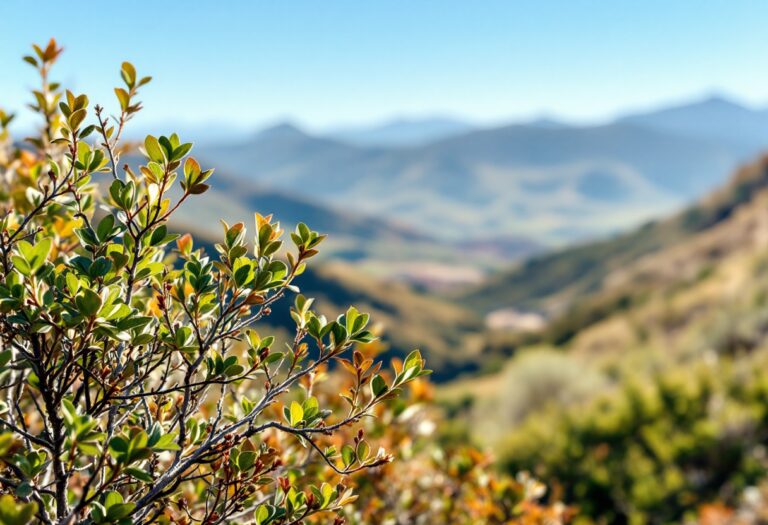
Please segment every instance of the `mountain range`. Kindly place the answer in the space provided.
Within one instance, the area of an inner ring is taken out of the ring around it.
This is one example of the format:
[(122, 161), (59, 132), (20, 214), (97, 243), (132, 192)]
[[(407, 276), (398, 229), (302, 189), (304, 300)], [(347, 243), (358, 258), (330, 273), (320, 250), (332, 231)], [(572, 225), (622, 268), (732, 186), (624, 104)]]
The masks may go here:
[[(768, 135), (768, 112), (748, 108), (718, 96), (694, 103), (623, 116), (610, 123), (591, 126), (575, 126), (549, 120), (481, 129), (449, 120), (412, 121), (324, 135), (311, 134), (289, 123), (273, 126), (239, 142), (201, 145), (198, 152), (207, 162), (246, 182), (294, 194), (321, 205), (405, 225), (441, 242), (451, 243), (510, 237), (534, 240), (536, 245), (557, 246), (618, 232), (670, 211), (714, 188), (739, 164), (759, 151)], [(383, 130), (392, 136), (378, 141), (369, 138)], [(507, 253), (507, 262), (531, 253)], [(426, 140), (437, 127), (443, 130)]]

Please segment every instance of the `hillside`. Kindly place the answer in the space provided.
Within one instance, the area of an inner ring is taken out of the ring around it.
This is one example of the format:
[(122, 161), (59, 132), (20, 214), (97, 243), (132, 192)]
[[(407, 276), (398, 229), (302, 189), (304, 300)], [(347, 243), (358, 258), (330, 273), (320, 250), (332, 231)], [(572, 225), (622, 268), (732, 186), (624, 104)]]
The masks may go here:
[[(625, 275), (638, 261), (696, 238), (723, 225), (761, 196), (768, 184), (764, 160), (740, 169), (726, 185), (671, 218), (649, 223), (634, 231), (606, 240), (584, 244), (530, 259), (510, 271), (496, 275), (487, 283), (464, 294), (461, 299), (473, 307), (487, 312), (500, 308), (532, 309), (546, 312), (551, 316), (566, 309), (578, 300), (608, 288), (615, 289), (618, 281), (625, 282), (627, 278), (618, 279), (617, 274)], [(712, 249), (719, 253), (720, 249)]]
[[(460, 299), (461, 303), (475, 309), (518, 308), (527, 305), (547, 311), (551, 319), (543, 330), (531, 333), (498, 332), (492, 338), (496, 352), (526, 354), (546, 347), (566, 350), (572, 365), (604, 370), (609, 367), (614, 378), (620, 369), (630, 373), (667, 367), (686, 359), (700, 358), (708, 352), (718, 355), (739, 355), (768, 346), (768, 317), (765, 309), (768, 304), (768, 156), (740, 169), (723, 187), (677, 215), (612, 240), (577, 247), (535, 259)], [(481, 391), (494, 393), (504, 383), (503, 374), (453, 386), (455, 392)], [(508, 366), (517, 366), (514, 358)]]
[(542, 331), (530, 335), (497, 334), (496, 348), (512, 356), (499, 372), (442, 386), (440, 396), (454, 420), (468, 420), (464, 432), (495, 449), (510, 472), (530, 469), (551, 485), (561, 487), (564, 501), (577, 505), (597, 523), (687, 523), (691, 509), (713, 501), (729, 506), (737, 505), (743, 492), (763, 480), (768, 467), (763, 451), (768, 433), (766, 406), (768, 346), (768, 156), (738, 171), (727, 185), (676, 216), (614, 240), (561, 252), (516, 273), (516, 283), (525, 283), (525, 276), (545, 282), (541, 267), (568, 268), (559, 277), (570, 294), (542, 293), (539, 302), (550, 305), (560, 300), (560, 309)]
[(402, 357), (415, 348), (422, 349), (434, 372), (434, 381), (445, 381), (463, 373), (476, 371), (482, 366), (483, 330), (481, 319), (472, 312), (458, 305), (416, 291), (402, 283), (376, 280), (356, 270), (347, 264), (335, 262), (322, 265), (308, 271), (296, 281), (304, 294), (316, 298), (318, 307), (329, 314), (338, 315), (349, 304), (354, 304), (362, 310), (369, 311), (383, 331), (383, 340), (393, 354)]
[[(482, 278), (481, 269), (497, 267), (504, 261), (541, 251), (542, 245), (527, 239), (511, 236), (498, 239), (483, 239), (474, 252), (473, 264), (456, 262), (466, 249), (466, 245), (440, 239), (394, 218), (376, 216), (366, 211), (323, 202), (304, 195), (300, 192), (289, 192), (261, 182), (256, 182), (230, 175), (226, 169), (216, 169), (210, 190), (206, 194), (206, 206), (198, 206), (193, 202), (181, 207), (174, 216), (174, 226), (179, 230), (190, 231), (206, 239), (219, 234), (221, 230), (220, 221), (252, 223), (254, 212), (274, 215), (287, 229), (293, 229), (298, 222), (304, 222), (329, 236), (321, 258), (353, 262), (369, 274), (384, 277), (392, 277), (426, 288), (437, 288), (474, 283)], [(137, 157), (129, 155), (124, 159), (131, 165), (137, 166)], [(177, 199), (180, 193), (179, 187), (174, 187), (170, 193)], [(105, 178), (102, 192), (107, 190)]]

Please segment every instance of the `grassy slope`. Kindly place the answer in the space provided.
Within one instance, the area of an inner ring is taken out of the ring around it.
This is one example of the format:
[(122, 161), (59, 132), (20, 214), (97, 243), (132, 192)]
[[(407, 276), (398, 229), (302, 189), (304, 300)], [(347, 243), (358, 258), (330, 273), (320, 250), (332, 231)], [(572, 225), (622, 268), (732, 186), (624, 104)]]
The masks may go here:
[(504, 307), (514, 307), (520, 309), (538, 309), (553, 313), (562, 312), (574, 304), (607, 288), (612, 275), (630, 266), (639, 259), (668, 249), (696, 235), (716, 227), (730, 217), (741, 206), (746, 204), (768, 185), (768, 176), (764, 160), (739, 171), (727, 185), (679, 214), (666, 220), (650, 223), (635, 231), (607, 240), (582, 245), (534, 258), (507, 272), (497, 275), (487, 283), (464, 294), (462, 298), (469, 306), (485, 312)]

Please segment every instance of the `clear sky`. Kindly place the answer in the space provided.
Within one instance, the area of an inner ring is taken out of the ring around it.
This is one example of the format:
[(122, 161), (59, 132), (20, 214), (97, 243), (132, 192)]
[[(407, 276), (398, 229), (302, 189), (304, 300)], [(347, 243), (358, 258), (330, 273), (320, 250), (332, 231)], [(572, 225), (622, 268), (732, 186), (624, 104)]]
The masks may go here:
[(603, 119), (627, 108), (642, 108), (722, 91), (750, 104), (768, 103), (768, 1), (654, 1), (349, 0), (263, 1), (53, 1), (0, 0), (0, 106), (21, 108), (35, 79), (33, 70), (19, 59), (32, 41), (42, 42), (54, 35), (66, 49), (54, 77), (79, 90), (88, 90), (94, 102), (113, 104), (112, 86), (116, 85), (120, 60), (127, 59), (155, 79), (145, 90), (145, 122), (231, 122), (252, 128), (287, 117), (314, 128), (385, 119), (392, 116), (450, 114), (482, 122), (506, 121), (546, 113), (572, 119)]

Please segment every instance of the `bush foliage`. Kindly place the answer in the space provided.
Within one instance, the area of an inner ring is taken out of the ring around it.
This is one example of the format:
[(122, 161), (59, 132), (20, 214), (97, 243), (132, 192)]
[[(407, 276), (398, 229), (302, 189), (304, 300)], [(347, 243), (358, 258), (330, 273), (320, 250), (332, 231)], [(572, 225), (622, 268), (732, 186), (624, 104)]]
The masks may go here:
[(757, 484), (764, 477), (766, 466), (765, 444), (768, 436), (768, 375), (765, 371), (765, 357), (756, 356), (750, 360), (694, 364), (658, 374), (653, 378), (623, 385), (616, 391), (579, 408), (559, 408), (534, 415), (506, 439), (503, 448), (504, 463), (510, 470), (530, 468), (543, 479), (563, 489), (563, 500), (577, 507), (582, 521), (600, 523), (678, 523), (692, 517), (700, 506), (718, 504), (728, 507), (736, 505), (746, 489)]
[[(537, 504), (545, 488), (524, 473), (514, 478), (492, 473), (488, 456), (466, 446), (442, 448), (431, 435), (436, 423), (424, 361), (417, 350), (383, 368), (377, 356), (382, 349), (366, 315), (352, 306), (334, 320), (315, 312), (312, 299), (299, 294), (299, 278), (325, 237), (300, 223), (290, 235), (291, 247), (283, 245), (280, 223), (256, 213), (252, 240), (243, 223), (223, 224), (223, 236), (210, 253), (169, 225), (180, 206), (191, 204), (208, 190), (213, 171), (189, 156), (193, 146), (176, 136), (147, 136), (139, 148), (141, 159), (134, 162), (133, 145), (121, 139), (125, 127), (141, 108), (138, 91), (151, 81), (126, 62), (121, 67), (122, 86), (115, 88), (117, 114), (111, 117), (85, 95), (63, 90), (49, 75), (62, 50), (53, 39), (24, 58), (41, 76), (31, 107), (43, 120), (39, 135), (15, 143), (8, 129), (14, 115), (0, 112), (0, 524), (200, 524), (239, 523), (279, 525), (317, 523), (392, 524), (396, 523), (537, 524), (566, 522), (570, 508)], [(290, 301), (291, 332), (285, 344), (256, 330), (281, 301)]]
[[(151, 81), (126, 62), (121, 67), (122, 86), (115, 89), (118, 112), (112, 119), (101, 106), (91, 106), (87, 96), (65, 91), (49, 75), (61, 51), (54, 40), (24, 59), (40, 73), (41, 85), (30, 107), (43, 119), (40, 134), (20, 144), (12, 141), (8, 129), (13, 115), (1, 112), (0, 199), (0, 331), (3, 339), (0, 354), (0, 460), (3, 466), (0, 517), (5, 524), (25, 523), (33, 519), (43, 523), (299, 523), (319, 514), (341, 523), (341, 510), (356, 498), (342, 482), (328, 483), (311, 465), (317, 464), (339, 476), (383, 465), (392, 457), (369, 442), (362, 430), (348, 431), (397, 396), (403, 387), (428, 372), (416, 350), (389, 372), (354, 348), (376, 339), (368, 328), (369, 316), (351, 307), (335, 320), (316, 313), (294, 283), (325, 237), (301, 223), (290, 235), (292, 249), (283, 246), (280, 224), (257, 213), (252, 243), (243, 224), (225, 225), (214, 257), (195, 247), (191, 236), (172, 233), (167, 224), (178, 207), (206, 192), (212, 172), (189, 155), (193, 145), (176, 136), (146, 137), (140, 149), (144, 160), (135, 168), (119, 162), (128, 149), (121, 139), (125, 126), (140, 109), (139, 90)], [(271, 313), (271, 304), (293, 294), (293, 338), (282, 349), (272, 336), (258, 334), (253, 324)], [(345, 405), (327, 404), (313, 393), (314, 379), (332, 361), (349, 376), (340, 386)], [(175, 201), (169, 196), (174, 184), (181, 188)]]

